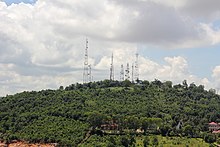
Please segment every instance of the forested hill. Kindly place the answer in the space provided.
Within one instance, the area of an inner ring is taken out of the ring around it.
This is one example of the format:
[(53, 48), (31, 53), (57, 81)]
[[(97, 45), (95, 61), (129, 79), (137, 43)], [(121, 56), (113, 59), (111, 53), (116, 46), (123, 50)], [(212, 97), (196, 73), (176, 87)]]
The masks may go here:
[[(134, 84), (127, 80), (122, 82), (105, 80), (86, 84), (74, 84), (65, 88), (61, 86), (58, 90), (44, 90), (37, 92), (24, 92), (9, 96), (4, 97), (0, 99), (0, 139), (9, 141), (12, 140), (23, 140), (33, 142), (47, 142), (58, 143), (61, 145), (69, 145), (74, 146), (80, 143), (83, 139), (87, 131), (91, 128), (99, 127), (108, 120), (113, 120), (119, 124), (121, 128), (134, 129), (141, 128), (148, 129), (151, 122), (160, 121), (160, 129), (158, 133), (165, 135), (180, 135), (194, 137), (201, 137), (201, 133), (207, 131), (207, 124), (211, 121), (215, 121), (220, 122), (219, 118), (220, 112), (220, 96), (215, 94), (215, 90), (204, 90), (204, 86), (200, 85), (198, 86), (192, 83), (188, 85), (186, 81), (178, 85), (172, 85), (171, 81), (163, 82), (156, 80), (151, 82), (145, 81), (140, 81), (139, 84)], [(181, 122), (182, 126), (177, 131), (177, 125)]]

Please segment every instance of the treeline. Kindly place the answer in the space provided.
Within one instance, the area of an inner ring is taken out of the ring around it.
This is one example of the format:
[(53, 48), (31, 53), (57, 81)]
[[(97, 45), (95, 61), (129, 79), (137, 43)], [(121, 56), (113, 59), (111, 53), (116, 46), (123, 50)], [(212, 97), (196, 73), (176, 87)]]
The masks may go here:
[(82, 141), (90, 127), (98, 127), (107, 120), (111, 120), (116, 119), (119, 124), (124, 128), (133, 129), (141, 128), (145, 129), (149, 128), (149, 122), (150, 118), (156, 119), (160, 120), (159, 131), (162, 135), (174, 136), (179, 135), (191, 137), (202, 137), (203, 133), (208, 131), (207, 124), (211, 121), (215, 121), (220, 122), (220, 98), (213, 89), (206, 91), (203, 85), (196, 85), (193, 83), (189, 84), (185, 81), (177, 85), (173, 85), (171, 81), (162, 82), (158, 80), (150, 81), (138, 81), (138, 84), (126, 80), (122, 82), (106, 80), (84, 84), (77, 83), (66, 87), (60, 86), (59, 90), (48, 90), (24, 92), (13, 95), (9, 95), (0, 99), (0, 139), (9, 141), (12, 140), (24, 140), (32, 142), (55, 142), (64, 145), (69, 145), (74, 146)]

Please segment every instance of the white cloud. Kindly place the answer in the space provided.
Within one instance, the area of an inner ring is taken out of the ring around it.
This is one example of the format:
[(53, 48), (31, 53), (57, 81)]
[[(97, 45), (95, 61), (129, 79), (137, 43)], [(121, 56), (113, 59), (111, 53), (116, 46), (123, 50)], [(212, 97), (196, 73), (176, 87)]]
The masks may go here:
[(167, 80), (173, 81), (174, 84), (181, 83), (182, 83), (183, 80), (187, 80), (189, 84), (190, 83), (194, 82), (198, 84), (202, 84), (206, 86), (206, 88), (210, 88), (209, 84), (209, 80), (207, 78), (203, 78), (197, 77), (197, 76), (190, 73), (187, 61), (186, 59), (180, 56), (176, 56), (178, 57), (165, 57), (164, 60), (167, 64), (163, 65), (157, 63), (148, 59), (142, 58), (141, 57), (140, 65), (141, 79), (146, 79), (151, 80), (158, 79), (162, 81), (169, 81)]
[[(83, 57), (85, 45), (85, 37), (89, 37), (89, 61), (92, 65), (95, 74), (94, 79), (98, 80), (110, 77), (109, 76), (110, 57), (112, 52), (114, 53), (115, 71), (116, 80), (118, 79), (120, 70), (120, 65), (134, 62), (134, 55), (137, 50), (137, 44), (157, 46), (164, 48), (188, 48), (219, 43), (219, 29), (214, 29), (212, 26), (213, 21), (216, 20), (219, 12), (216, 5), (212, 4), (207, 11), (201, 12), (206, 14), (203, 23), (199, 22), (195, 17), (201, 18), (198, 14), (203, 9), (196, 9), (194, 12), (195, 3), (188, 0), (182, 1), (170, 0), (166, 1), (158, 0), (155, 1), (151, 0), (95, 0), (91, 1), (87, 0), (67, 0), (63, 1), (59, 0), (38, 0), (34, 5), (21, 3), (8, 6), (4, 2), (0, 2), (0, 15), (1, 19), (0, 26), (0, 63), (1, 95), (8, 93), (13, 93), (28, 89), (38, 90), (41, 88), (54, 88), (60, 85), (66, 85), (83, 80), (81, 75), (83, 64)], [(180, 82), (185, 79), (194, 80), (203, 83), (209, 83), (208, 79), (199, 78), (190, 74), (187, 62), (183, 57), (167, 57), (163, 60), (167, 63), (163, 65), (155, 62), (145, 57), (140, 56), (140, 68), (142, 79), (153, 79), (172, 80), (176, 82)], [(206, 4), (203, 0), (201, 8)]]
[(218, 6), (220, 5), (220, 1), (218, 0), (209, 0), (211, 1), (203, 0), (185, 0), (186, 2), (184, 6), (183, 6), (181, 10), (185, 13), (186, 13), (192, 17), (194, 17), (198, 19), (202, 19), (203, 21), (207, 21), (212, 20), (219, 19), (220, 13), (220, 11)]
[(214, 80), (213, 85), (213, 87), (217, 89), (218, 90), (220, 90), (220, 66), (216, 66), (213, 70), (212, 72), (212, 76)]
[(215, 44), (219, 44), (220, 42), (220, 28), (214, 28), (213, 24), (202, 24), (201, 22), (201, 27), (205, 30), (207, 35), (206, 39), (209, 40), (210, 43), (214, 45)]

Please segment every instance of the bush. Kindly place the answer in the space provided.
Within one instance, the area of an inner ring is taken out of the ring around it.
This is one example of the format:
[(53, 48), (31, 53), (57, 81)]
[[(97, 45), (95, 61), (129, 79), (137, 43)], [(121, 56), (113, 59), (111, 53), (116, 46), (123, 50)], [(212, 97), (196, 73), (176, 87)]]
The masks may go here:
[(210, 143), (212, 143), (216, 141), (216, 136), (214, 134), (208, 133), (204, 135), (204, 138), (205, 142)]

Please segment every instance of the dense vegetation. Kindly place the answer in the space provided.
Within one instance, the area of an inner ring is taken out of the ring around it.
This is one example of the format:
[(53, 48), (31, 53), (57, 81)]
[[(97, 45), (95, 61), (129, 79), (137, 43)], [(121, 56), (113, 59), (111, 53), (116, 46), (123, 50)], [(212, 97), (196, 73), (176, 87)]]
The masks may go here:
[(88, 141), (81, 145), (79, 146), (82, 147), (86, 147), (97, 146), (101, 147), (105, 146), (110, 147), (119, 147), (128, 146), (143, 147), (150, 146), (169, 147), (208, 147), (212, 146), (210, 144), (205, 142), (200, 138), (196, 138), (178, 137), (171, 137), (167, 136), (165, 137), (160, 135), (136, 136), (133, 137), (128, 135), (122, 136), (111, 136), (113, 135), (105, 136), (101, 137), (97, 135), (92, 135), (88, 140)]
[[(24, 140), (32, 142), (55, 142), (61, 145), (69, 145), (74, 146), (82, 143), (84, 137), (89, 130), (93, 130), (93, 134), (103, 135), (98, 132), (102, 124), (113, 121), (119, 125), (121, 134), (134, 134), (135, 129), (142, 128), (145, 130), (144, 134), (160, 134), (164, 136), (181, 136), (197, 138), (206, 138), (210, 134), (205, 133), (208, 131), (207, 125), (209, 121), (215, 121), (220, 122), (220, 96), (216, 94), (214, 89), (208, 91), (201, 85), (198, 86), (193, 83), (188, 85), (184, 80), (182, 84), (172, 85), (172, 81), (163, 82), (156, 80), (151, 82), (145, 81), (139, 81), (138, 85), (126, 80), (122, 82), (105, 80), (86, 84), (74, 84), (65, 88), (62, 86), (57, 90), (44, 90), (37, 92), (25, 92), (0, 98), (0, 139), (9, 141), (12, 140)], [(130, 142), (133, 139), (128, 137)], [(211, 142), (216, 140), (211, 138)]]

